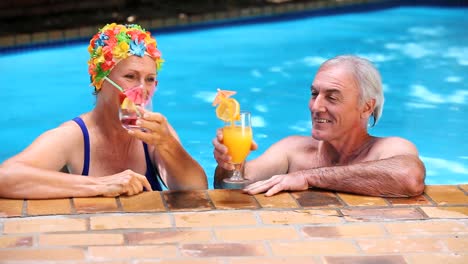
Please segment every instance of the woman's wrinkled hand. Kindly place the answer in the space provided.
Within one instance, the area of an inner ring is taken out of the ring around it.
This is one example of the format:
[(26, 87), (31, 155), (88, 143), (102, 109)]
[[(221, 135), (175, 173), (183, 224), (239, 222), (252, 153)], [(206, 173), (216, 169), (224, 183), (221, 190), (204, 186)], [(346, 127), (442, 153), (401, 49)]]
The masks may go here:
[(166, 117), (159, 113), (151, 112), (147, 111), (143, 113), (143, 117), (138, 119), (136, 124), (142, 128), (142, 130), (133, 129), (128, 131), (130, 132), (128, 133), (143, 141), (151, 145), (156, 146), (166, 144), (168, 143), (170, 139), (173, 139), (173, 136), (170, 131)]
[(98, 177), (93, 177), (97, 184), (99, 189), (98, 194), (107, 197), (115, 197), (121, 195), (134, 195), (143, 192), (144, 188), (148, 191), (153, 191), (150, 184), (145, 176), (135, 172), (131, 170), (126, 170), (114, 175)]
[[(228, 149), (223, 143), (223, 133), (222, 128), (221, 128), (217, 130), (216, 136), (212, 141), (214, 148), (213, 154), (216, 161), (220, 167), (226, 170), (234, 170), (234, 165), (230, 163), (230, 162), (232, 158), (228, 153)], [(258, 148), (257, 144), (253, 141), (252, 142), (251, 149), (252, 151), (257, 149)]]

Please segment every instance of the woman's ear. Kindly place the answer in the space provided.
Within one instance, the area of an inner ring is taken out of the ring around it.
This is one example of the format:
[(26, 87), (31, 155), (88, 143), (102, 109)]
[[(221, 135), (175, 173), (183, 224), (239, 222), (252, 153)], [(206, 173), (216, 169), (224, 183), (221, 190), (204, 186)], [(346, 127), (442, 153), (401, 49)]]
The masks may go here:
[(371, 99), (367, 101), (364, 106), (361, 113), (361, 118), (366, 119), (368, 119), (373, 113), (375, 108), (375, 104), (376, 100), (375, 99)]

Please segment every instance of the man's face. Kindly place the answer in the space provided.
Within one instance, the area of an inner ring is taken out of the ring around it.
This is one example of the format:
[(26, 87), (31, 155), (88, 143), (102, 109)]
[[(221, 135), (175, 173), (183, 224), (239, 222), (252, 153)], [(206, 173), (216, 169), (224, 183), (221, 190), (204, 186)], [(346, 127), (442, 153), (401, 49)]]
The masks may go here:
[(311, 98), (309, 102), (309, 108), (311, 112), (312, 125), (313, 127), (312, 136), (318, 140), (331, 141), (338, 140), (353, 130), (358, 129), (362, 126), (361, 112), (362, 108), (359, 101), (359, 91), (356, 82), (351, 73), (347, 70), (346, 65), (342, 66), (335, 66), (322, 67), (318, 72), (313, 82), (311, 89)]

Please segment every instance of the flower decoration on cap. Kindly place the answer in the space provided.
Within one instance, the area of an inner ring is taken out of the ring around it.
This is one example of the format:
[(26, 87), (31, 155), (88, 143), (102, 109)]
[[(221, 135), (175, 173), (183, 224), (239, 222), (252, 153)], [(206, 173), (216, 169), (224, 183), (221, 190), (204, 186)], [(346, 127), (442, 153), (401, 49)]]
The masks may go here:
[(91, 38), (88, 50), (90, 54), (90, 58), (88, 62), (89, 67), (88, 71), (91, 77), (91, 81), (96, 91), (100, 90), (104, 79), (118, 62), (132, 55), (143, 57), (145, 54), (151, 57), (155, 60), (157, 71), (159, 71), (164, 61), (161, 57), (161, 53), (157, 48), (156, 40), (152, 37), (150, 32), (145, 30), (140, 26), (136, 24), (124, 25), (113, 23), (105, 26), (96, 34)]

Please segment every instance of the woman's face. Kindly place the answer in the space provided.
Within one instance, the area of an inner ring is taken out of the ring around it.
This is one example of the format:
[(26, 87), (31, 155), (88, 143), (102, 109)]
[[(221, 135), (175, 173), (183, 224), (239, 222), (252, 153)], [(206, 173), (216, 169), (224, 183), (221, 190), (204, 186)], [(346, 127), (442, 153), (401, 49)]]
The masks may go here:
[(136, 56), (131, 56), (119, 62), (114, 68), (111, 72), (108, 77), (115, 82), (121, 87), (125, 90), (142, 85), (148, 92), (155, 88), (156, 80), (156, 65), (154, 61), (155, 60), (150, 57), (146, 55), (142, 57)]

